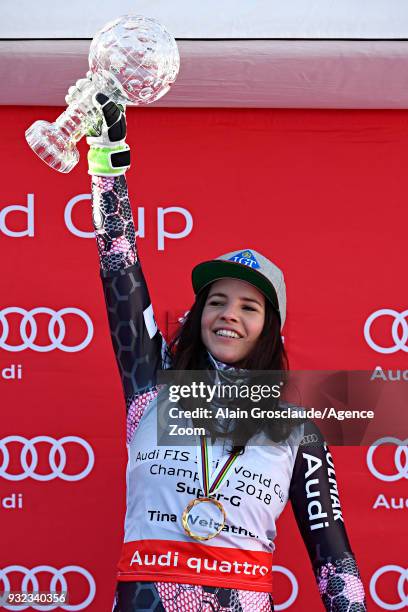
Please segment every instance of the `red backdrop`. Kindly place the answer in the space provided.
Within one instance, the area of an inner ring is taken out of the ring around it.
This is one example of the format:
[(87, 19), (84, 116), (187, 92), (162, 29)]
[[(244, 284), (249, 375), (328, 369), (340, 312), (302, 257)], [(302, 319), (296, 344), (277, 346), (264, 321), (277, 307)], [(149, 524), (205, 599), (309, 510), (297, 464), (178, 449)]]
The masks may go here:
[[(165, 332), (191, 303), (190, 270), (196, 262), (235, 249), (253, 248), (267, 255), (284, 270), (288, 292), (288, 314), (284, 335), (292, 369), (341, 369), (408, 368), (406, 261), (408, 210), (406, 203), (408, 180), (405, 161), (408, 144), (408, 114), (404, 111), (129, 109), (128, 113), (128, 140), (134, 155), (128, 182), (136, 223), (139, 215), (139, 250), (159, 323)], [(108, 332), (94, 240), (76, 234), (91, 231), (90, 202), (86, 197), (72, 207), (72, 223), (63, 219), (68, 203), (77, 195), (90, 193), (85, 143), (80, 143), (81, 161), (69, 176), (54, 172), (34, 156), (24, 141), (24, 130), (37, 118), (54, 120), (61, 108), (2, 108), (0, 231), (3, 272), (0, 308), (0, 375), (2, 415), (0, 441), (0, 570), (10, 566), (72, 568), (66, 575), (72, 605), (97, 612), (110, 609), (115, 583), (115, 566), (120, 550), (124, 507), (125, 443), (124, 405)], [(370, 609), (392, 609), (385, 606), (406, 602), (406, 570), (407, 494), (403, 454), (399, 464), (395, 445), (382, 446), (375, 452), (375, 470), (367, 466), (367, 448), (333, 448), (347, 530), (366, 586)], [(279, 522), (275, 564), (293, 573), (295, 588), (278, 567), (275, 578), (276, 609), (313, 610), (321, 608), (306, 552), (288, 506)], [(53, 310), (80, 309), (64, 314), (65, 334), (53, 342), (47, 327)], [(163, 238), (159, 221), (168, 206), (184, 209), (163, 215), (167, 233), (183, 232), (190, 214), (194, 225), (184, 238)], [(72, 435), (64, 444), (67, 465), (57, 468), (62, 455), (54, 454), (55, 440)], [(28, 438), (38, 453), (37, 467), (23, 443), (16, 436)], [(395, 314), (380, 313), (364, 336), (364, 326), (369, 316), (382, 309), (393, 309)], [(42, 569), (35, 569), (44, 591), (48, 589), (50, 576)], [(21, 574), (7, 570), (15, 590), (21, 587)], [(27, 316), (28, 324), (21, 326), (25, 311), (41, 308)], [(384, 431), (384, 435), (407, 436), (406, 432)], [(33, 319), (37, 325), (36, 336), (29, 324)], [(37, 436), (49, 436), (51, 440), (31, 440)], [(380, 347), (395, 347), (385, 354)], [(387, 481), (384, 474), (396, 475)]]

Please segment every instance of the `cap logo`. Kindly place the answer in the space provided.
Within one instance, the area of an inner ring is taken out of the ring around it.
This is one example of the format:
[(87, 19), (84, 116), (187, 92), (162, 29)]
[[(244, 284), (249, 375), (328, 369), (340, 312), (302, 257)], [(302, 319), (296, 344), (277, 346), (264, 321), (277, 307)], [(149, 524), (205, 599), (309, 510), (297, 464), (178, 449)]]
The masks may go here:
[(231, 261), (236, 262), (254, 269), (260, 268), (259, 264), (252, 252), (247, 250), (241, 252), (234, 255), (228, 260)]

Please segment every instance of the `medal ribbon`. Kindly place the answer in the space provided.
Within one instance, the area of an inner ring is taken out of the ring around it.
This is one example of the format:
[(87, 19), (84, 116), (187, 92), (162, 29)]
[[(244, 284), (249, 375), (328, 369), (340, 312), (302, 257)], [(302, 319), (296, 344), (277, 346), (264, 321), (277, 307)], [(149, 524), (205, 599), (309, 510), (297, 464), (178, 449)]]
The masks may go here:
[(224, 462), (220, 462), (218, 466), (211, 475), (212, 463), (212, 447), (208, 445), (207, 440), (205, 436), (201, 436), (200, 441), (200, 446), (197, 446), (197, 456), (198, 472), (200, 479), (200, 483), (202, 487), (205, 497), (208, 497), (219, 489), (223, 483), (226, 476), (232, 467), (238, 456), (238, 454), (230, 454)]

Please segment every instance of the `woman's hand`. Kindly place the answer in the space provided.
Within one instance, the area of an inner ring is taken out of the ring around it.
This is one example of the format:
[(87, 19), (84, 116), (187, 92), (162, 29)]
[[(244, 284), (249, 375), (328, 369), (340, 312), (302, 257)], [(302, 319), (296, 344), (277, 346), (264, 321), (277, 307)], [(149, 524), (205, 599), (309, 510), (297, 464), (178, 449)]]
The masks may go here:
[[(99, 119), (93, 122), (88, 134), (87, 141), (90, 146), (88, 156), (89, 174), (100, 176), (119, 176), (124, 174), (130, 165), (130, 150), (125, 141), (126, 133), (126, 126), (125, 109), (114, 102), (102, 92), (98, 92), (91, 97)], [(90, 72), (86, 78), (78, 80), (75, 85), (70, 88), (65, 99), (68, 105), (72, 103), (90, 87)]]
[(126, 122), (124, 109), (117, 105), (104, 94), (98, 91), (93, 97), (94, 106), (100, 111), (102, 121), (99, 135), (88, 136), (87, 141), (90, 146), (88, 156), (89, 174), (100, 176), (117, 176), (125, 174), (130, 165), (130, 150), (125, 141), (126, 133)]
[(124, 108), (114, 103), (109, 97), (99, 91), (93, 97), (93, 103), (100, 113), (102, 122), (99, 135), (89, 134), (87, 138), (88, 144), (94, 144), (100, 147), (115, 147), (119, 145), (123, 145), (126, 135), (126, 122)]

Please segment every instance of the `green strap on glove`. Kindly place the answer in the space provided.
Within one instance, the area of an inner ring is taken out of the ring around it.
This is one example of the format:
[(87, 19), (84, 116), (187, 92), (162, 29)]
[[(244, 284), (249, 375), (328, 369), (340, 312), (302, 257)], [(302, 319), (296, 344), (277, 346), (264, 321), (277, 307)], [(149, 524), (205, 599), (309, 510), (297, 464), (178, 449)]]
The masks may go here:
[(117, 176), (122, 175), (126, 172), (130, 165), (130, 151), (129, 146), (125, 143), (110, 147), (104, 146), (100, 147), (94, 144), (91, 145), (88, 154), (88, 160), (89, 174), (103, 176)]
[(100, 135), (96, 136), (88, 136), (87, 141), (90, 146), (88, 157), (89, 174), (101, 176), (119, 176), (124, 174), (130, 166), (130, 150), (125, 141), (126, 133), (126, 121), (124, 111), (121, 107), (117, 105), (105, 95), (101, 93), (97, 93), (93, 98), (94, 105), (100, 110), (102, 122)]

